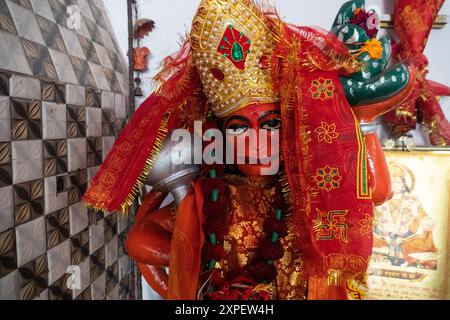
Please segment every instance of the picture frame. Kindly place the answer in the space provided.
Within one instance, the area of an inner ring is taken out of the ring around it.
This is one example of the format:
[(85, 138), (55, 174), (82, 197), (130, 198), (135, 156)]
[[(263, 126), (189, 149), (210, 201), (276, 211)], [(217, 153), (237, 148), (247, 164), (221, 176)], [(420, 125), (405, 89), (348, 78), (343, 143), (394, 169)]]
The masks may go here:
[(369, 300), (441, 300), (450, 298), (449, 286), (450, 228), (450, 149), (439, 151), (414, 151), (410, 152), (392, 151), (385, 152), (387, 162), (390, 170), (393, 194), (393, 198), (389, 201), (375, 209), (374, 216), (374, 245), (367, 280)]

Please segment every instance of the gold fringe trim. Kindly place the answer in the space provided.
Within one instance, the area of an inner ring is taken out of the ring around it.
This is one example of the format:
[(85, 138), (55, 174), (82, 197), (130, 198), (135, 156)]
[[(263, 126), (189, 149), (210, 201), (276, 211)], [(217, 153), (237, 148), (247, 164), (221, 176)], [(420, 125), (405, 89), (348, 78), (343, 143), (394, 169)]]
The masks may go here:
[(279, 180), (281, 184), (281, 189), (282, 195), (287, 206), (287, 210), (286, 215), (290, 215), (292, 213), (293, 205), (293, 197), (292, 190), (290, 185), (286, 174), (281, 175), (281, 176)]
[(129, 208), (133, 203), (135, 199), (139, 193), (141, 188), (145, 186), (145, 182), (147, 177), (150, 173), (153, 166), (155, 160), (159, 154), (165, 141), (168, 131), (168, 121), (170, 116), (170, 112), (167, 112), (161, 122), (159, 127), (157, 131), (155, 142), (151, 150), (147, 159), (144, 167), (137, 179), (132, 189), (124, 201), (120, 206), (120, 209), (123, 214), (127, 214)]
[(328, 270), (327, 279), (328, 286), (340, 286), (342, 283), (341, 271), (333, 269)]

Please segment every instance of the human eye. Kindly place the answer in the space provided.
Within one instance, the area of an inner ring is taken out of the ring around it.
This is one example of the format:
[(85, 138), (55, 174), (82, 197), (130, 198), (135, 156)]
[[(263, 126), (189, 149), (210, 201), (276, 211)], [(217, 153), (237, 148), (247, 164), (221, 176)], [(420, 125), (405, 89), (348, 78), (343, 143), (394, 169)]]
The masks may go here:
[(271, 119), (266, 121), (261, 124), (261, 128), (263, 129), (270, 130), (274, 130), (281, 129), (282, 123), (281, 124), (281, 119), (277, 118), (273, 118)]
[(232, 124), (227, 127), (227, 132), (232, 135), (238, 135), (242, 134), (247, 131), (248, 127), (248, 126), (241, 124), (239, 124), (235, 123), (237, 124)]

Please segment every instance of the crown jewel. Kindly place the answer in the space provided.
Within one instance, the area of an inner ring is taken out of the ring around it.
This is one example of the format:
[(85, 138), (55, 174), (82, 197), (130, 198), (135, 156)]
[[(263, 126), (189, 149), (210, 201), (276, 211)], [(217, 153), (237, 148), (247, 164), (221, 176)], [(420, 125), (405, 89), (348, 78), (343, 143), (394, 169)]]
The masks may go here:
[(275, 44), (270, 30), (264, 20), (263, 13), (249, 0), (202, 0), (194, 18), (190, 39), (193, 52), (193, 59), (200, 75), (204, 90), (213, 111), (219, 117), (224, 117), (252, 103), (267, 103), (279, 101), (272, 88), (271, 72), (266, 62), (270, 60)]

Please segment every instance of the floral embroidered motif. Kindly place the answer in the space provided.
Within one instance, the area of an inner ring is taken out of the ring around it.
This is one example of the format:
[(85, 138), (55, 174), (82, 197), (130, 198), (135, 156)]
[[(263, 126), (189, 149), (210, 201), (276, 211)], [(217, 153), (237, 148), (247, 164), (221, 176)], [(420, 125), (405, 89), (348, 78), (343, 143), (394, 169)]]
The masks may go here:
[(348, 227), (345, 221), (345, 217), (348, 211), (349, 210), (335, 210), (327, 212), (317, 209), (317, 219), (315, 220), (313, 229), (314, 229), (316, 240), (335, 240), (333, 239), (341, 240), (346, 243), (347, 241), (347, 231)]
[(317, 135), (319, 143), (320, 142), (324, 141), (330, 144), (334, 142), (332, 141), (337, 138), (339, 135), (336, 131), (336, 126), (333, 122), (331, 125), (325, 122), (321, 122), (321, 126), (316, 129), (315, 132), (318, 136)]
[(317, 186), (321, 189), (328, 191), (339, 188), (341, 179), (343, 178), (339, 175), (339, 171), (338, 168), (333, 168), (328, 165), (323, 168), (318, 169), (315, 178), (316, 183), (317, 181)]
[(361, 220), (357, 223), (359, 224), (361, 228), (360, 229), (361, 235), (364, 236), (370, 237), (373, 231), (373, 223), (374, 223), (373, 219), (369, 214), (365, 214), (365, 215), (364, 219)]
[(332, 80), (330, 79), (326, 79), (322, 77), (320, 77), (317, 79), (312, 81), (312, 84), (310, 89), (313, 99), (324, 101), (333, 97), (334, 95), (335, 87)]

